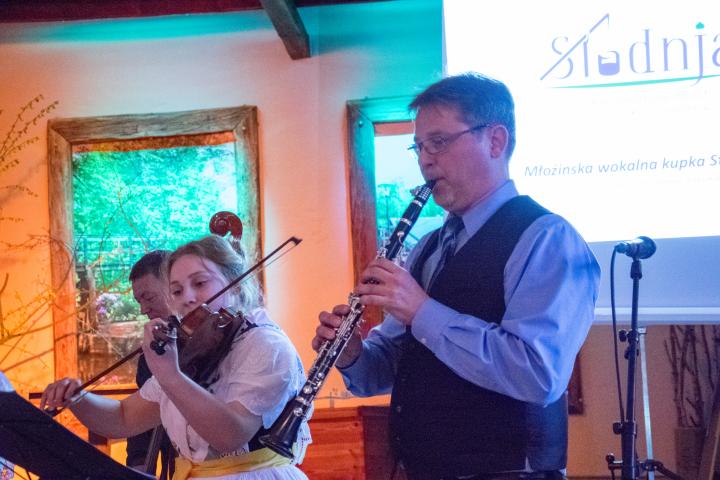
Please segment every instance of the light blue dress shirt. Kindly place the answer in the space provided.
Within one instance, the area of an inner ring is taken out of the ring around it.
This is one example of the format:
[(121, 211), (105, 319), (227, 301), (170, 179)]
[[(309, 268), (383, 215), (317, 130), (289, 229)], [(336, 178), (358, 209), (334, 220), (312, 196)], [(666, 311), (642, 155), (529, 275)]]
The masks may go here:
[[(479, 386), (529, 403), (548, 404), (558, 399), (567, 388), (576, 356), (586, 337), (594, 317), (594, 307), (598, 292), (600, 269), (587, 244), (570, 224), (557, 214), (543, 215), (532, 223), (521, 236), (506, 265), (504, 273), (504, 296), (506, 309), (501, 326), (470, 315), (460, 313), (430, 298), (423, 303), (412, 322), (411, 334), (433, 352), (435, 356), (462, 378)], [(386, 315), (384, 321), (372, 330), (363, 343), (363, 352), (351, 366), (341, 370), (347, 388), (356, 396), (369, 396), (391, 392), (402, 340), (407, 327), (390, 315)], [(480, 201), (462, 216), (465, 229), (458, 235), (457, 250), (462, 247), (504, 203), (518, 195), (514, 182), (508, 181), (491, 194)], [(441, 254), (438, 249), (428, 259), (423, 269), (422, 280), (426, 285)], [(408, 257), (408, 265), (412, 265), (430, 236), (425, 236)]]

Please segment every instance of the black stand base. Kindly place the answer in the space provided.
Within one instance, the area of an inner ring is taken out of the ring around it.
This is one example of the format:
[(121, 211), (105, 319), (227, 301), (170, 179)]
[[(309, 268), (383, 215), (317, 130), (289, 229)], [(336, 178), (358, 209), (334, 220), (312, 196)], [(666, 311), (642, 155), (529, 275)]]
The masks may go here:
[[(651, 459), (648, 459), (643, 462), (638, 462), (637, 465), (639, 469), (646, 472), (657, 471), (664, 475), (667, 478), (674, 480), (685, 480), (684, 478), (668, 469), (664, 467), (663, 463), (659, 461)], [(613, 480), (616, 480), (615, 470), (622, 470), (624, 462), (615, 460), (614, 454), (608, 454), (606, 458), (611, 474)]]

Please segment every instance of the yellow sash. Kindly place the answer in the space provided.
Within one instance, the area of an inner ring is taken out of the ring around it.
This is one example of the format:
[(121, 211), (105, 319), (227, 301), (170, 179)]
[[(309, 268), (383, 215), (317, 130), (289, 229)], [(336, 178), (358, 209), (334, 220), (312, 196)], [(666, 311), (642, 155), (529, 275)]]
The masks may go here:
[(172, 480), (185, 480), (191, 477), (208, 478), (229, 475), (235, 473), (252, 471), (266, 468), (283, 466), (291, 464), (291, 460), (278, 454), (267, 448), (262, 448), (245, 454), (234, 456), (229, 456), (206, 461), (196, 464), (187, 459), (179, 456), (175, 460), (175, 470)]

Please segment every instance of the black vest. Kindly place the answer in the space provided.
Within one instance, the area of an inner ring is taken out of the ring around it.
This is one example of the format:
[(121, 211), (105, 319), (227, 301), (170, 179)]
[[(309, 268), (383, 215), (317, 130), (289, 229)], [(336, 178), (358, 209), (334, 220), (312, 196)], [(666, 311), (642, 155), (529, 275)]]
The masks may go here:
[[(412, 478), (435, 479), (445, 476), (456, 476), (524, 469), (527, 457), (533, 470), (552, 470), (565, 468), (567, 444), (567, 396), (546, 407), (527, 403), (480, 387), (461, 378), (435, 357), (433, 353), (408, 333), (405, 338), (392, 393), (390, 427), (393, 446)], [(505, 311), (503, 279), (505, 266), (521, 235), (533, 221), (549, 212), (525, 195), (506, 202), (467, 243), (446, 264), (428, 293), (433, 298), (457, 311), (500, 324)], [(435, 231), (410, 271), (418, 280), (425, 261), (436, 248), (439, 232)]]

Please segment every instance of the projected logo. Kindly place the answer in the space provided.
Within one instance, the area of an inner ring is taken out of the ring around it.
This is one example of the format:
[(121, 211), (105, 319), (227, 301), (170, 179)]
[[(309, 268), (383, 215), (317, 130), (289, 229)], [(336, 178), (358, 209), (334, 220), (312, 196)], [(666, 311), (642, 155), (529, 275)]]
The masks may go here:
[(610, 13), (598, 19), (585, 33), (576, 37), (558, 36), (552, 39), (550, 47), (555, 55), (550, 66), (539, 79), (557, 88), (589, 88), (620, 87), (675, 82), (692, 81), (696, 84), (705, 78), (720, 77), (720, 33), (710, 35), (705, 32), (705, 25), (700, 21), (686, 32), (666, 32), (643, 27), (631, 32), (625, 28), (612, 30), (610, 22)]

